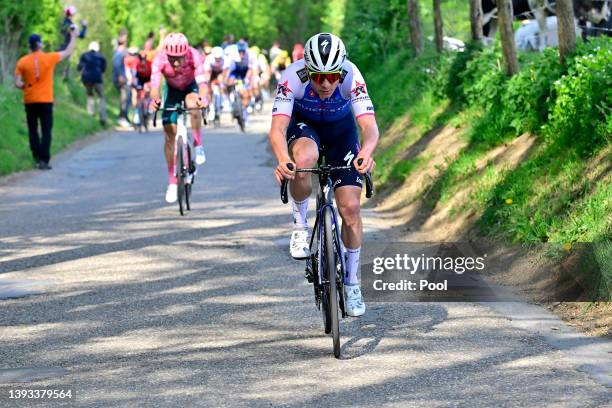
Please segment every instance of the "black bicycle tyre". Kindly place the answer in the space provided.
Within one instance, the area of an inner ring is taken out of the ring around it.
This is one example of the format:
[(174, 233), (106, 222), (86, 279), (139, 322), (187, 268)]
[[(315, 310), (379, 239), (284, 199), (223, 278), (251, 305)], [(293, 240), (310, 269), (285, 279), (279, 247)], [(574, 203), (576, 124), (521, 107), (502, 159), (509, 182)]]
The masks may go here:
[(179, 206), (179, 210), (182, 217), (184, 214), (184, 206), (183, 202), (185, 197), (185, 169), (183, 163), (183, 158), (184, 146), (182, 138), (178, 138), (176, 145), (176, 161), (177, 183), (177, 199)]
[(338, 294), (336, 281), (337, 279), (336, 272), (336, 263), (334, 247), (334, 240), (332, 226), (332, 209), (326, 208), (323, 215), (324, 239), (324, 249), (326, 253), (325, 259), (327, 274), (326, 279), (328, 283), (324, 285), (323, 292), (328, 291), (328, 296), (329, 302), (328, 306), (329, 314), (329, 320), (331, 327), (331, 332), (333, 340), (333, 350), (335, 358), (340, 358), (340, 346), (338, 302)]
[(236, 92), (235, 95), (234, 104), (234, 108), (235, 116), (238, 122), (241, 132), (245, 132), (245, 128), (244, 117), (243, 113), (242, 100), (239, 92)]
[(190, 206), (191, 184), (193, 182), (194, 174), (191, 173), (191, 169), (192, 157), (191, 150), (189, 147), (187, 150), (187, 159), (188, 159), (187, 163), (189, 163), (189, 171), (187, 172), (191, 177), (191, 178), (190, 182), (185, 185), (185, 200), (187, 212), (191, 210)]
[(147, 104), (145, 99), (142, 99), (140, 108), (141, 110), (141, 125), (144, 129), (144, 133), (148, 133), (148, 119)]

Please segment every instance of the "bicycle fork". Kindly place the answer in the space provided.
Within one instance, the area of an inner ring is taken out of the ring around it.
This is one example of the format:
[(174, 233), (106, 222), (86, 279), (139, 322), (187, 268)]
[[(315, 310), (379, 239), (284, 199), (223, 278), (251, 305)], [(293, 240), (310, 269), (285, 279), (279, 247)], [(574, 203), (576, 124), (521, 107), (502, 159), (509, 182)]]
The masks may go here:
[[(339, 263), (333, 262), (338, 268), (336, 276), (340, 279), (335, 284), (335, 289), (340, 294), (339, 300), (342, 317), (346, 318), (343, 284), (346, 277), (346, 266), (344, 256), (341, 245), (338, 223), (338, 219), (336, 209), (332, 204), (327, 203), (322, 205), (317, 213), (313, 230), (318, 232), (317, 240), (318, 238), (316, 255), (312, 254), (309, 260), (310, 265), (307, 264), (306, 278), (315, 285), (315, 293), (319, 293), (323, 286), (331, 282), (324, 279), (322, 272), (326, 260), (322, 258), (324, 241), (324, 228), (318, 224), (324, 219), (323, 212), (328, 208), (331, 212), (331, 218), (335, 253), (327, 255), (339, 258)], [(316, 305), (320, 309), (320, 296), (316, 296)], [(311, 249), (314, 239), (314, 233), (310, 244)]]

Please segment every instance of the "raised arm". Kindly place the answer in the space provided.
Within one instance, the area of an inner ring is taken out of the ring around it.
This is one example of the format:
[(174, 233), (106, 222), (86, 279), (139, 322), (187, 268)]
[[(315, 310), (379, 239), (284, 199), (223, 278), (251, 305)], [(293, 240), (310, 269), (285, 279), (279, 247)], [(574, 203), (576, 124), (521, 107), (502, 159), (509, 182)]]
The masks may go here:
[(70, 36), (70, 40), (65, 50), (60, 51), (60, 60), (63, 60), (69, 58), (73, 53), (75, 49), (76, 43), (76, 39), (78, 35), (76, 28), (75, 26), (71, 27)]

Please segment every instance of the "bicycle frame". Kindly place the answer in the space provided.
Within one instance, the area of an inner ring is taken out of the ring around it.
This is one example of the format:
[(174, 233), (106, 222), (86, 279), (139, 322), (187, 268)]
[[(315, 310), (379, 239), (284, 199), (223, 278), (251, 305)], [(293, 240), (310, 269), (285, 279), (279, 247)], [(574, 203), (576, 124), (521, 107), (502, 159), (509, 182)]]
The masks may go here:
[[(190, 200), (191, 186), (194, 182), (196, 169), (195, 158), (195, 151), (193, 134), (187, 131), (187, 116), (190, 111), (197, 110), (203, 111), (203, 108), (185, 108), (184, 103), (174, 108), (165, 108), (160, 110), (177, 112), (177, 128), (174, 143), (174, 156), (176, 161), (175, 172), (178, 182), (178, 199), (180, 214), (184, 215), (182, 199), (184, 193), (186, 210), (190, 210)], [(153, 120), (154, 126), (156, 126), (157, 111), (156, 109)], [(181, 152), (178, 152), (179, 148), (179, 143), (184, 146)], [(179, 157), (181, 160), (179, 166)], [(206, 123), (204, 117), (203, 122)]]
[[(341, 242), (340, 225), (333, 198), (333, 188), (330, 174), (335, 171), (350, 170), (352, 166), (343, 166), (333, 167), (329, 165), (321, 165), (317, 168), (295, 169), (295, 172), (317, 173), (319, 177), (319, 191), (317, 195), (317, 207), (315, 223), (309, 246), (310, 254), (306, 261), (306, 278), (313, 284), (315, 295), (315, 304), (323, 313), (323, 317), (326, 334), (332, 333), (335, 358), (340, 358), (340, 337), (338, 308), (340, 309), (342, 318), (346, 318), (345, 300), (343, 287), (346, 276), (346, 266), (343, 247)], [(283, 203), (288, 203), (288, 182), (286, 178), (281, 184), (281, 199)], [(370, 176), (367, 172), (364, 176), (366, 183), (366, 197), (371, 197), (373, 193), (373, 186)], [(291, 163), (287, 163), (287, 169), (293, 171), (295, 166)], [(317, 240), (316, 251), (313, 251), (315, 236)], [(334, 282), (326, 280), (324, 276), (329, 276)], [(362, 165), (364, 159), (358, 159), (358, 164)], [(320, 306), (324, 301), (324, 307)]]
[[(331, 212), (332, 230), (334, 231), (334, 238), (337, 254), (340, 260), (341, 271), (340, 287), (337, 289), (341, 289), (346, 272), (346, 265), (339, 234), (340, 228), (340, 224), (338, 218), (337, 210), (333, 203), (333, 189), (331, 185), (331, 180), (328, 174), (319, 174), (319, 191), (317, 195), (317, 208), (315, 222), (313, 229), (317, 234), (312, 234), (309, 246), (312, 254), (315, 235), (317, 238), (317, 252), (319, 255), (317, 258), (317, 271), (322, 271), (324, 259), (320, 255), (324, 253), (322, 246), (324, 241), (323, 235), (324, 231), (320, 224), (325, 210), (329, 209)], [(343, 318), (346, 317), (344, 306), (344, 300), (343, 291), (339, 290), (342, 299), (340, 303)], [(319, 287), (329, 282), (324, 281), (321, 273), (317, 273), (318, 283)]]

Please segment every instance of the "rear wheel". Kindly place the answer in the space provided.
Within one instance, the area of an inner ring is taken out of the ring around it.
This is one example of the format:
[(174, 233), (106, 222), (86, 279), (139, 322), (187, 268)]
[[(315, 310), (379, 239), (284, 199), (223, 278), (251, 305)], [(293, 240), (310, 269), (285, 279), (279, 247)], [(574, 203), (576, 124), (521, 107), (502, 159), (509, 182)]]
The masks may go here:
[(184, 215), (184, 211), (185, 193), (186, 193), (185, 186), (186, 169), (184, 165), (184, 160), (183, 156), (184, 150), (184, 145), (182, 137), (178, 139), (176, 145), (176, 161), (177, 183), (177, 199), (179, 206), (180, 215)]
[(334, 240), (332, 226), (332, 217), (330, 208), (325, 208), (323, 216), (324, 238), (324, 253), (322, 265), (325, 269), (323, 275), (324, 279), (323, 292), (323, 297), (327, 300), (326, 315), (327, 319), (326, 326), (326, 333), (328, 321), (333, 340), (333, 351), (336, 358), (340, 357), (339, 315), (338, 308), (337, 274), (336, 265), (336, 260), (334, 248)]

